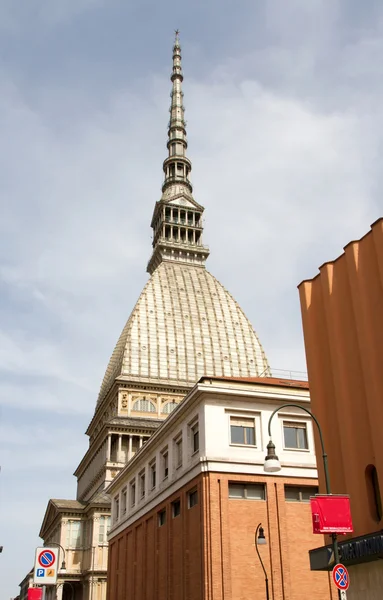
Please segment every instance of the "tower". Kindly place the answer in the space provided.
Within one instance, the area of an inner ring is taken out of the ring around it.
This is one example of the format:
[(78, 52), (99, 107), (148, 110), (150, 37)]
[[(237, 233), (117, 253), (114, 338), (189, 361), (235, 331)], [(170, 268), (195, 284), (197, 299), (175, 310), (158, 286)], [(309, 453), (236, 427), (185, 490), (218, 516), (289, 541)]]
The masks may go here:
[(161, 198), (155, 204), (151, 225), (153, 232), (153, 249), (147, 268), (150, 276), (120, 335), (105, 372), (93, 417), (86, 432), (89, 437), (89, 447), (75, 472), (77, 479), (77, 500), (50, 500), (40, 533), (46, 544), (57, 542), (66, 548), (67, 577), (79, 583), (83, 600), (95, 599), (95, 587), (100, 586), (96, 596), (101, 600), (105, 598), (107, 558), (106, 537), (110, 512), (110, 501), (103, 491), (202, 376), (221, 377), (253, 377), (270, 374), (267, 359), (253, 327), (233, 297), (206, 269), (205, 262), (210, 252), (202, 242), (204, 208), (195, 201), (190, 176), (192, 165), (186, 154), (187, 144), (182, 85), (183, 79), (179, 36), (177, 31), (173, 48), (172, 88), (167, 147), (168, 155), (163, 163), (164, 179)]

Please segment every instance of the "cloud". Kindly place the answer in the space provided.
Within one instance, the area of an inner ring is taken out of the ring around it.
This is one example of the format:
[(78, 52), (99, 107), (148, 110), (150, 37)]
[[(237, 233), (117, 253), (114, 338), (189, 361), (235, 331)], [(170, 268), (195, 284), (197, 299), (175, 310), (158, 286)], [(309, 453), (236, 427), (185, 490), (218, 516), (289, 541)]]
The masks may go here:
[[(85, 451), (87, 438), (82, 434), (93, 413), (100, 384), (112, 349), (148, 277), (144, 270), (151, 253), (150, 221), (155, 201), (160, 198), (170, 86), (165, 65), (148, 65), (139, 53), (115, 56), (116, 65), (107, 83), (94, 75), (110, 67), (94, 59), (95, 44), (79, 57), (78, 69), (68, 36), (68, 73), (64, 81), (41, 68), (38, 79), (29, 78), (23, 57), (22, 74), (10, 64), (2, 65), (0, 89), (0, 191), (2, 218), (0, 222), (0, 384), (3, 502), (11, 521), (3, 532), (6, 550), (1, 558), (8, 566), (19, 551), (15, 540), (23, 538), (23, 550), (0, 600), (7, 600), (31, 565), (37, 533), (49, 498), (75, 496), (73, 472)], [(337, 2), (288, 3), (267, 2), (259, 28), (254, 28), (254, 10), (246, 4), (245, 22), (224, 40), (205, 23), (198, 44), (185, 41), (185, 99), (195, 199), (206, 207), (204, 237), (212, 252), (207, 265), (237, 299), (256, 328), (273, 368), (305, 370), (297, 285), (303, 278), (315, 276), (319, 265), (338, 256), (348, 241), (362, 236), (382, 211), (382, 177), (380, 170), (383, 112), (381, 75), (381, 11), (373, 23), (357, 20)], [(86, 2), (49, 3), (43, 16), (43, 3), (31, 2), (34, 22), (48, 29), (55, 23), (67, 24), (77, 11), (94, 11), (102, 4)], [(13, 1), (0, 8), (15, 36), (27, 24), (28, 13), (18, 14), (22, 4)], [(230, 32), (230, 5), (220, 20)], [(157, 54), (147, 35), (144, 51)], [(209, 54), (213, 39), (221, 50)], [(300, 35), (304, 21), (309, 33)], [(86, 69), (91, 79), (82, 78)], [(41, 445), (47, 452), (40, 458)]]

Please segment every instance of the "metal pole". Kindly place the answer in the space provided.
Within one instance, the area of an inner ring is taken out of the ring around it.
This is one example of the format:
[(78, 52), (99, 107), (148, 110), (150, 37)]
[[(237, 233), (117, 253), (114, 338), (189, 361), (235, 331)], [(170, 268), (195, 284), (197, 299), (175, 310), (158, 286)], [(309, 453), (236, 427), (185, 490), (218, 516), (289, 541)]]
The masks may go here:
[(266, 600), (269, 600), (269, 596), (268, 577), (261, 556), (258, 549), (257, 538), (258, 540), (258, 532), (262, 524), (263, 523), (259, 523), (256, 529), (255, 536), (255, 543), (256, 551), (264, 573), (265, 578), (266, 596)]
[[(322, 452), (322, 456), (324, 469), (325, 482), (326, 490), (326, 494), (331, 495), (331, 489), (329, 472), (328, 465), (328, 459), (327, 454), (325, 450), (322, 432), (320, 425), (318, 421), (314, 415), (306, 408), (302, 406), (295, 404), (289, 403), (281, 406), (274, 410), (269, 419), (268, 426), (268, 434), (271, 439), (271, 423), (272, 419), (277, 412), (282, 409), (288, 407), (294, 407), (304, 411), (309, 414), (312, 419), (316, 424), (318, 429)], [(335, 565), (340, 562), (338, 542), (337, 540), (337, 536), (334, 532), (333, 534), (331, 534), (333, 550), (334, 554)], [(341, 592), (338, 588), (338, 598), (342, 600)]]

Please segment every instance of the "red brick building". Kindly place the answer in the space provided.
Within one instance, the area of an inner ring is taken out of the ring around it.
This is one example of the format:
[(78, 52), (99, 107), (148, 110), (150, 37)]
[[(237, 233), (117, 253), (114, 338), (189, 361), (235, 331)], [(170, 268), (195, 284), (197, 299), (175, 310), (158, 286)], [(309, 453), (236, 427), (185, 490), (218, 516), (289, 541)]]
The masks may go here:
[[(269, 580), (270, 596), (273, 600), (330, 599), (329, 574), (310, 572), (308, 551), (324, 541), (312, 534), (309, 498), (317, 489), (313, 434), (309, 415), (291, 407), (277, 413), (272, 433), (282, 465), (281, 474), (270, 475), (262, 471), (267, 442), (267, 422), (272, 411), (286, 401), (309, 407), (308, 383), (259, 378), (248, 381), (208, 378), (200, 381), (108, 488), (112, 501), (112, 527), (109, 538), (108, 600), (241, 600), (266, 597), (264, 574), (255, 549), (255, 530), (260, 522), (264, 528), (267, 545), (258, 546)], [(294, 431), (303, 430), (304, 447), (294, 447)]]

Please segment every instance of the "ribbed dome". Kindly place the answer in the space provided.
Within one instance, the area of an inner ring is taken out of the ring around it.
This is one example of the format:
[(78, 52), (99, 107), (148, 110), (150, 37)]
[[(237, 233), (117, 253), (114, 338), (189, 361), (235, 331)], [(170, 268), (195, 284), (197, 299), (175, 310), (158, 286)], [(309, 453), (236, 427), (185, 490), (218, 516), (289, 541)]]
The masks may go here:
[(244, 377), (258, 376), (268, 370), (268, 364), (261, 344), (249, 321), (237, 303), (218, 281), (203, 267), (163, 261), (152, 274), (143, 291), (121, 334), (108, 365), (101, 387), (98, 403), (104, 398), (117, 376), (125, 376), (133, 380), (192, 386), (202, 375)]

